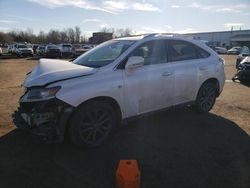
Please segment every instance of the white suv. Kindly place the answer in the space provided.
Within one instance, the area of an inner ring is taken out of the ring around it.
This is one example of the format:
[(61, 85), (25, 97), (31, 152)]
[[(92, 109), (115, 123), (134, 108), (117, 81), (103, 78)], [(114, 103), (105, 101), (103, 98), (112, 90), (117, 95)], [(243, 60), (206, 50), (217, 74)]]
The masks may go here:
[(70, 56), (74, 56), (75, 54), (74, 50), (72, 45), (67, 43), (63, 43), (65, 44), (59, 44), (59, 47), (61, 54), (62, 57)]
[(211, 49), (201, 41), (183, 37), (155, 34), (151, 35), (116, 39), (101, 44), (82, 55), (72, 62), (60, 60), (42, 59), (35, 69), (29, 74), (24, 83), (26, 90), (24, 94), (20, 99), (20, 106), (14, 115), (14, 121), (19, 128), (27, 129), (39, 138), (49, 142), (62, 141), (67, 133), (75, 145), (91, 147), (97, 146), (104, 142), (112, 131), (121, 121), (150, 112), (159, 110), (179, 105), (192, 105), (198, 112), (207, 112), (211, 109), (222, 90), (225, 82), (224, 67), (224, 61)]

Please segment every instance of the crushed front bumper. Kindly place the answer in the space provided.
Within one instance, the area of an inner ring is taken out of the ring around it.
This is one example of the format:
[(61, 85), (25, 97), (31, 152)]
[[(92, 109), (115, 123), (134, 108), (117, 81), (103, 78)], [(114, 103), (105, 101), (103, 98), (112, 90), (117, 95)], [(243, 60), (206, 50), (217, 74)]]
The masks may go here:
[(37, 102), (26, 102), (20, 103), (18, 110), (13, 113), (13, 122), (15, 123), (16, 127), (22, 130), (25, 130), (31, 133), (31, 136), (40, 141), (48, 143), (58, 143), (64, 141), (64, 135), (67, 124), (69, 119), (71, 115), (75, 108), (57, 99), (52, 99), (47, 101)]

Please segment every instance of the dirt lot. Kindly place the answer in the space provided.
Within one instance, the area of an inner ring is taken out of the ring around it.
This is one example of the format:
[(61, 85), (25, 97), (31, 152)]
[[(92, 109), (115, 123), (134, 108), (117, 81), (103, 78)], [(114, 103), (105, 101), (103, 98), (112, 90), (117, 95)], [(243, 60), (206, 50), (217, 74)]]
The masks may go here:
[(235, 56), (222, 56), (227, 61), (225, 66), (227, 81), (223, 91), (211, 113), (200, 115), (193, 112), (188, 108), (172, 110), (164, 112), (131, 122), (128, 126), (122, 126), (106, 144), (99, 148), (86, 150), (79, 150), (66, 143), (59, 145), (45, 145), (33, 143), (31, 139), (25, 134), (16, 130), (11, 119), (11, 115), (18, 105), (18, 99), (23, 91), (20, 85), (29, 71), (36, 65), (37, 60), (17, 59), (0, 60), (0, 187), (23, 188), (58, 187), (62, 188), (67, 187), (82, 188), (92, 187), (101, 188), (105, 187), (109, 188), (114, 187), (115, 170), (120, 159), (137, 159), (141, 168), (143, 188), (153, 188), (172, 187), (176, 188), (191, 187), (213, 188), (217, 187), (234, 188), (250, 188), (250, 87), (229, 81), (234, 74)]

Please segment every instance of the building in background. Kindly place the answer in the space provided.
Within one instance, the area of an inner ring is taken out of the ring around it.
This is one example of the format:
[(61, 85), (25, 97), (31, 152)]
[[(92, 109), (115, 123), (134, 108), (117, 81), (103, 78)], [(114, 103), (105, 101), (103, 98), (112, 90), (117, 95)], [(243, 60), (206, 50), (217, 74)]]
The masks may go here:
[(93, 36), (89, 38), (89, 43), (92, 44), (99, 44), (106, 41), (111, 40), (113, 37), (113, 33), (100, 32), (97, 32), (93, 33)]
[(235, 30), (231, 31), (209, 32), (194, 33), (184, 34), (190, 36), (191, 36), (197, 39), (208, 41), (208, 45), (212, 47), (220, 46), (223, 47), (230, 48), (234, 46), (246, 46), (250, 47), (250, 30)]
[[(230, 31), (226, 31), (210, 32), (192, 33), (184, 34), (185, 35), (193, 37), (193, 38), (202, 40), (207, 41), (209, 46), (214, 47), (224, 47), (228, 49), (234, 46), (248, 46), (250, 49), (250, 30), (234, 30)], [(108, 40), (111, 40), (113, 37), (113, 33), (99, 32), (95, 32), (92, 37), (89, 38), (89, 43), (92, 44), (99, 44)]]

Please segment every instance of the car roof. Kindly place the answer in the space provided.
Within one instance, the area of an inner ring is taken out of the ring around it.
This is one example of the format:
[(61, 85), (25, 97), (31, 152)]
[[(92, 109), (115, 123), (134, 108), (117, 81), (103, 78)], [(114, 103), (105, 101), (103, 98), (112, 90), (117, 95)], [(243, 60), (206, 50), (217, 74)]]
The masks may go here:
[(197, 41), (205, 43), (208, 41), (203, 41), (199, 39), (195, 39), (194, 37), (185, 35), (178, 34), (164, 33), (153, 33), (151, 34), (146, 34), (133, 36), (129, 37), (125, 37), (114, 39), (112, 40), (126, 40), (137, 41), (147, 39), (176, 39), (190, 41)]

